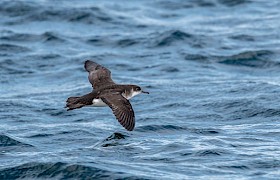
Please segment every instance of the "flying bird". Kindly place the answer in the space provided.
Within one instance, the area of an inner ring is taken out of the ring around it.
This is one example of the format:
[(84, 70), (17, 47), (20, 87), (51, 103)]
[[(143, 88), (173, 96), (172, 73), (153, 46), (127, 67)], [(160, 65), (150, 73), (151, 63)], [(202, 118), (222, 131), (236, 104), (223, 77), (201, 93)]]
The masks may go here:
[(88, 78), (90, 83), (92, 84), (93, 90), (89, 93), (80, 97), (70, 97), (67, 99), (65, 108), (68, 108), (67, 111), (76, 109), (81, 108), (85, 106), (102, 107), (109, 106), (116, 118), (123, 127), (129, 131), (133, 130), (135, 126), (135, 116), (134, 111), (130, 102), (129, 103), (129, 99), (141, 93), (149, 94), (149, 92), (143, 91), (140, 86), (128, 84), (126, 85), (120, 84), (116, 84), (112, 79), (110, 70), (99, 64), (89, 60), (86, 60), (84, 66), (86, 70), (89, 73)]

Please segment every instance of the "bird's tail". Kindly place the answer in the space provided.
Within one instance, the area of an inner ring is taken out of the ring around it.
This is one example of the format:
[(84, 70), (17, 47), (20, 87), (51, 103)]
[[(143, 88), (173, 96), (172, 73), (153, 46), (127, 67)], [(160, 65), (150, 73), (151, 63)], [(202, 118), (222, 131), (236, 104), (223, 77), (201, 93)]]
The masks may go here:
[(81, 102), (81, 97), (69, 97), (66, 102), (66, 104), (65, 108), (68, 108), (67, 111), (83, 107), (85, 104)]

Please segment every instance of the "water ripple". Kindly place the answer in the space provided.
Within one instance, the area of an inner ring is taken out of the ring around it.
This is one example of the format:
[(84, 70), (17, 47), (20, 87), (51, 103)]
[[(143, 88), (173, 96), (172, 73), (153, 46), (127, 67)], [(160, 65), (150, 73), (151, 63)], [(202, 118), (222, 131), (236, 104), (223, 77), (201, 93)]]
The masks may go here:
[[(16, 1), (2, 0), (0, 4), (0, 167), (0, 179), (171, 179), (267, 179), (272, 179), (279, 176), (279, 123), (280, 107), (279, 103), (280, 81), (279, 61), (280, 57), (279, 44), (280, 24), (279, 1), (225, 0), (199, 0), (183, 1), (179, 0), (137, 1), (95, 1), (85, 0), (78, 3), (67, 1)], [(141, 94), (130, 100), (135, 113), (136, 126), (134, 131), (128, 133), (117, 121), (109, 108), (95, 108), (87, 107), (69, 112), (64, 109), (66, 99), (70, 96), (79, 96), (93, 91), (82, 63), (89, 58), (111, 69), (113, 80), (118, 83), (140, 85), (143, 90), (149, 91), (150, 95)]]
[(86, 165), (72, 164), (68, 164), (60, 162), (54, 163), (42, 163), (35, 162), (31, 163), (28, 163), (17, 166), (10, 168), (4, 169), (0, 171), (0, 178), (3, 179), (7, 179), (30, 178), (60, 178), (64, 179), (75, 178), (81, 179), (94, 178), (102, 179), (109, 178), (119, 178), (123, 176), (124, 175), (123, 173), (113, 172), (93, 167), (85, 166)]
[(5, 135), (1, 135), (0, 133), (0, 147), (13, 146), (31, 146), (31, 145), (21, 142), (10, 137)]

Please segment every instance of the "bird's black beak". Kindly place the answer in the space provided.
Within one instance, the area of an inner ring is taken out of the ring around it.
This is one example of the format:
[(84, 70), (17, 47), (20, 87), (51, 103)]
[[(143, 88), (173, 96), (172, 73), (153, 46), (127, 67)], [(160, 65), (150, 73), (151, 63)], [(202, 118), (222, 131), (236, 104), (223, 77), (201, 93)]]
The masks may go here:
[(142, 93), (149, 94), (149, 92), (143, 91), (142, 92)]

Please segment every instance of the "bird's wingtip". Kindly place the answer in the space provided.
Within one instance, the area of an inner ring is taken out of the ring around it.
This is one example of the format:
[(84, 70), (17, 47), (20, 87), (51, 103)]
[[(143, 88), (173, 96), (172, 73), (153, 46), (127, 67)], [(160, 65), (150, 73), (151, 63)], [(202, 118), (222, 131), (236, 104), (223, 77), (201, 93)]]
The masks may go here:
[(84, 63), (84, 67), (88, 72), (92, 69), (90, 69), (92, 63), (94, 63), (90, 60), (86, 60)]

